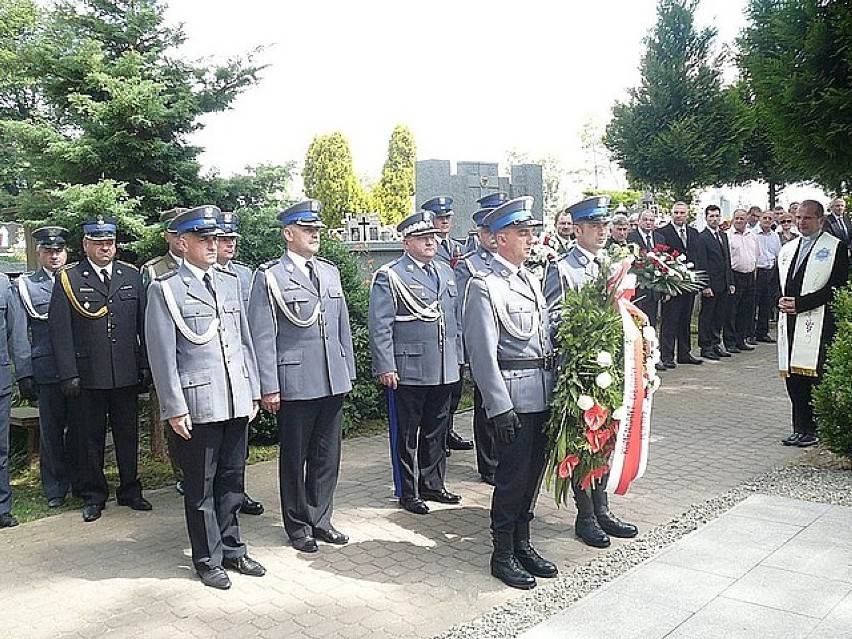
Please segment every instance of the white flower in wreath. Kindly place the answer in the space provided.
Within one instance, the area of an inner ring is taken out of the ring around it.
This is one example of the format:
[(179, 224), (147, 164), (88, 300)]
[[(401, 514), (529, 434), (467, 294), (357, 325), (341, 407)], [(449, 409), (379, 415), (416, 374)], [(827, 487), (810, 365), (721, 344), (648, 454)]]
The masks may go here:
[(686, 265), (687, 268), (691, 269), (695, 266), (693, 262), (687, 262)]
[(577, 400), (577, 404), (580, 409), (584, 411), (588, 410), (594, 407), (595, 403), (594, 399), (590, 396), (586, 395), (580, 395)]
[(611, 374), (605, 371), (600, 373), (596, 377), (595, 382), (597, 386), (604, 390), (608, 388), (612, 385), (613, 380)]
[(676, 259), (679, 262), (683, 262), (686, 260), (686, 256), (683, 254), (679, 254)]
[(599, 367), (606, 368), (612, 366), (613, 362), (612, 356), (609, 352), (605, 351), (600, 351), (597, 356), (596, 361)]
[(646, 258), (647, 256), (650, 260), (651, 259), (656, 257), (656, 255), (653, 251), (648, 251), (646, 254)]
[(619, 422), (623, 422), (627, 417), (627, 410), (625, 406), (621, 406), (613, 411), (612, 415), (612, 419)]
[(659, 388), (661, 381), (660, 377), (655, 375), (654, 377), (649, 379), (647, 390), (648, 394), (652, 394)]

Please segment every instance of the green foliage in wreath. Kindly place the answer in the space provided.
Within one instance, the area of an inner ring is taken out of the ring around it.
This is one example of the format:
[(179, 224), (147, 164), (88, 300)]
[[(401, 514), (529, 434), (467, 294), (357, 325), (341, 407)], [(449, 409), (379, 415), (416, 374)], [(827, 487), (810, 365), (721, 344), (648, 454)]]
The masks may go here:
[(813, 393), (813, 401), (821, 442), (834, 453), (852, 459), (852, 381), (852, 290), (848, 287), (837, 291), (833, 305), (837, 324), (837, 334), (827, 353), (826, 369), (823, 378)]
[[(557, 505), (571, 500), (571, 482), (573, 477), (578, 483), (604, 467), (616, 441), (612, 413), (623, 404), (623, 330), (620, 316), (615, 308), (613, 298), (607, 287), (608, 268), (601, 268), (599, 276), (578, 291), (569, 291), (562, 302), (561, 317), (556, 338), (557, 362), (557, 378), (551, 404), (551, 415), (545, 427), (549, 440), (549, 460), (546, 472), (546, 487), (553, 490)], [(602, 407), (607, 410), (603, 425), (595, 433), (606, 438), (606, 443), (598, 450), (583, 411), (578, 403), (582, 395), (594, 399), (597, 411)], [(598, 382), (602, 373), (608, 374), (609, 382), (604, 388)]]

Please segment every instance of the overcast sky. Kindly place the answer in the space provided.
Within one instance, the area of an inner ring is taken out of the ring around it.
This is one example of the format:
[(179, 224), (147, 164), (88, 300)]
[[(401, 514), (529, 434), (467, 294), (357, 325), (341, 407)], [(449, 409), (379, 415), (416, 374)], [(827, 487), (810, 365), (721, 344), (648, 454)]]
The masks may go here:
[[(185, 51), (189, 57), (212, 56), (219, 59), (245, 52), (258, 45), (269, 46), (260, 59), (272, 65), (263, 72), (263, 80), (237, 99), (230, 111), (205, 117), (206, 128), (192, 140), (206, 148), (202, 162), (228, 175), (250, 164), (302, 161), (313, 136), (340, 130), (349, 141), (358, 175), (379, 176), (393, 127), (401, 122), (414, 133), (419, 159), (475, 160), (504, 162), (510, 149), (537, 158), (550, 154), (562, 158), (567, 169), (581, 161), (579, 132), (586, 122), (606, 123), (612, 104), (638, 83), (642, 41), (656, 21), (656, 0), (592, 0), (588, 2), (545, 0), (432, 0), (423, 3), (400, 0), (303, 0), (299, 2), (266, 0), (170, 0), (169, 20), (184, 22), (188, 40)], [(720, 42), (731, 41), (742, 27), (744, 0), (704, 0), (698, 14), (699, 26), (716, 25)]]

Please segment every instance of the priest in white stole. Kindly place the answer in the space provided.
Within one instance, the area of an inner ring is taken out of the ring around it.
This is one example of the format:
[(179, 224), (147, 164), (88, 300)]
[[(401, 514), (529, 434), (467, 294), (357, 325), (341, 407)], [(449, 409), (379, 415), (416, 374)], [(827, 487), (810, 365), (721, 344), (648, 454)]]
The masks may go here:
[(801, 236), (783, 246), (778, 258), (782, 295), (779, 301), (778, 340), (779, 369), (786, 382), (788, 393), (792, 403), (792, 419), (793, 433), (782, 441), (783, 445), (805, 447), (813, 445), (819, 442), (813, 415), (812, 390), (821, 378), (827, 349), (834, 336), (836, 329), (831, 303), (836, 289), (846, 285), (848, 278), (849, 257), (846, 249), (836, 238), (822, 230), (824, 213), (822, 204), (814, 200), (805, 200), (800, 206), (796, 219)]

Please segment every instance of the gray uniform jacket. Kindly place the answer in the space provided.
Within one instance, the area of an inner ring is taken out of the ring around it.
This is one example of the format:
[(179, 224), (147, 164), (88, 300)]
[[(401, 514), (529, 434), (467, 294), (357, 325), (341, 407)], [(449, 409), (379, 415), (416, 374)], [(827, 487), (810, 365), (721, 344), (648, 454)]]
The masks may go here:
[[(502, 371), (498, 362), (510, 360), (529, 360), (550, 356), (552, 352), (545, 301), (540, 291), (540, 285), (535, 276), (524, 269), (530, 285), (495, 261), (489, 274), (470, 278), (465, 304), (464, 325), (467, 354), (473, 378), (482, 395), (484, 411), (489, 418), (513, 409), (518, 413), (536, 413), (547, 409), (554, 383), (554, 371), (541, 367), (519, 368)], [(520, 337), (514, 333), (531, 334), (528, 338)], [(512, 323), (508, 328), (504, 321), (505, 317)]]
[(12, 285), (8, 277), (0, 272), (0, 334), (6, 337), (0, 341), (0, 396), (10, 395), (12, 388), (12, 377), (10, 364), (14, 363), (16, 379), (22, 379), (33, 375), (30, 344), (27, 335), (27, 324), (26, 315), (21, 304), (12, 291)]
[(465, 252), (464, 245), (451, 237), (446, 238), (449, 245), (449, 252), (445, 247), (442, 241), (436, 236), (438, 243), (435, 258), (449, 265), (454, 258), (460, 258), (463, 253)]
[[(13, 285), (15, 295), (26, 314), (26, 321), (29, 326), (31, 348), (32, 370), (34, 379), (37, 384), (47, 384), (56, 383), (60, 381), (49, 333), (47, 318), (54, 285), (53, 280), (43, 267), (34, 272), (22, 275)], [(26, 286), (27, 300), (21, 294), (19, 286)]]
[(163, 255), (152, 259), (145, 263), (140, 270), (141, 271), (143, 286), (148, 287), (155, 279), (172, 271), (176, 271), (180, 264), (174, 257), (169, 250)]
[[(490, 251), (481, 248), (467, 254), (460, 258), (455, 267), (456, 285), (459, 295), (459, 302), (457, 306), (457, 319), (459, 327), (463, 327), (463, 315), (468, 283), (471, 277), (475, 275), (483, 276), (491, 271), (491, 264), (494, 254)], [(466, 360), (463, 344), (463, 331), (459, 331), (458, 349), (460, 353)]]
[(248, 309), (251, 288), (252, 284), (253, 272), (251, 268), (246, 265), (232, 260), (223, 268), (236, 274), (239, 280), (241, 297), (244, 303), (244, 308)]
[(577, 291), (591, 278), (596, 277), (599, 272), (599, 267), (597, 263), (589, 259), (585, 253), (575, 246), (556, 261), (548, 266), (544, 279), (544, 295), (551, 313), (560, 304), (565, 294), (569, 290)]
[[(456, 307), (459, 297), (454, 274), (447, 264), (435, 258), (432, 263), (439, 275), (439, 289), (417, 264), (406, 254), (384, 266), (376, 272), (371, 286), (369, 306), (369, 328), (373, 371), (376, 375), (397, 371), (400, 384), (426, 386), (454, 383), (459, 380), (459, 366), (462, 362), (457, 340), (459, 329)], [(415, 302), (422, 307), (440, 301), (434, 308), (440, 313), (440, 318), (434, 321), (424, 321), (417, 318), (402, 296), (392, 290), (389, 271), (393, 272)]]
[[(351, 390), (355, 374), (355, 363), (347, 303), (344, 297), (338, 269), (330, 262), (314, 257), (320, 291), (285, 252), (280, 259), (261, 265), (255, 275), (249, 307), (249, 324), (256, 348), (262, 395), (279, 392), (283, 401), (306, 400), (342, 394)], [(274, 279), (286, 312), (282, 310), (269, 288), (270, 277)], [(308, 326), (298, 326), (291, 320), (306, 321), (318, 311), (317, 319)]]
[[(189, 413), (194, 423), (212, 423), (251, 415), (252, 401), (260, 398), (257, 365), (246, 316), (242, 310), (237, 275), (216, 268), (212, 271), (216, 297), (214, 301), (204, 284), (183, 264), (177, 271), (160, 277), (149, 288), (145, 330), (151, 370), (159, 399), (161, 419), (166, 420)], [(174, 294), (176, 306), (185, 325), (196, 335), (203, 335), (218, 316), (220, 323), (209, 342), (199, 344), (193, 343), (179, 330), (163, 296), (165, 286)]]

